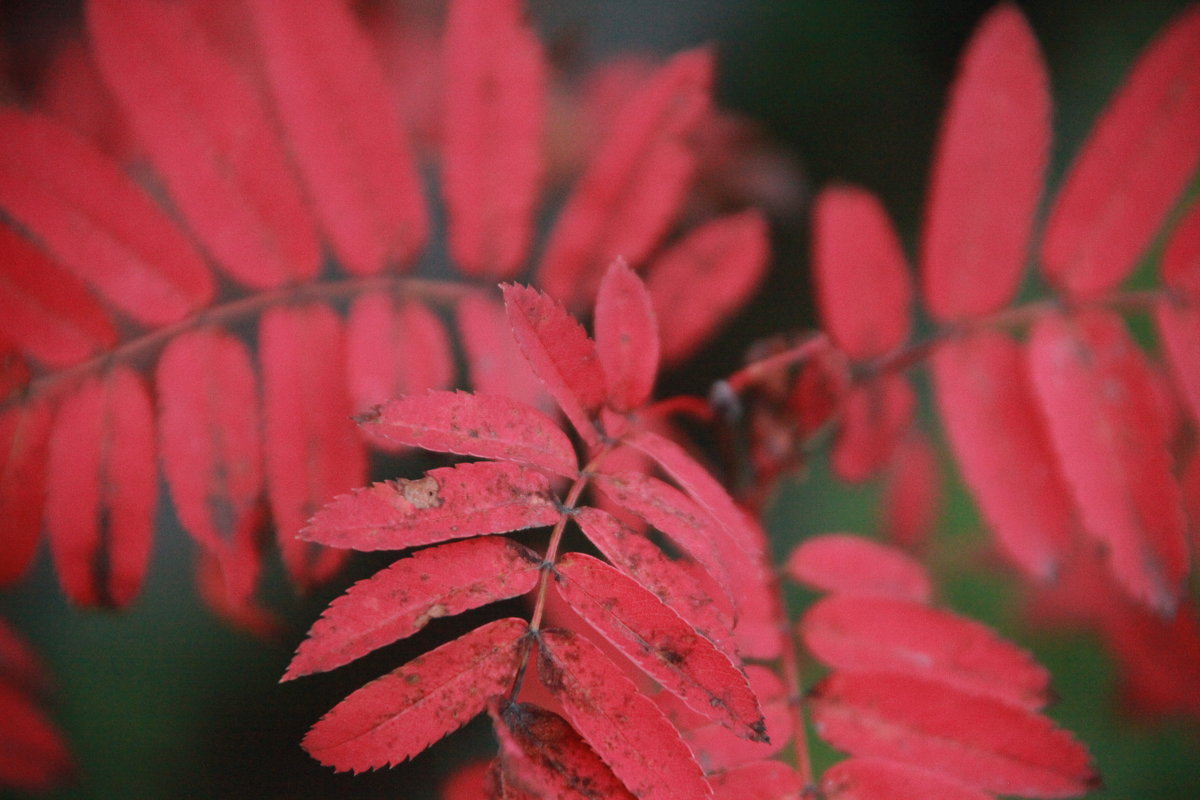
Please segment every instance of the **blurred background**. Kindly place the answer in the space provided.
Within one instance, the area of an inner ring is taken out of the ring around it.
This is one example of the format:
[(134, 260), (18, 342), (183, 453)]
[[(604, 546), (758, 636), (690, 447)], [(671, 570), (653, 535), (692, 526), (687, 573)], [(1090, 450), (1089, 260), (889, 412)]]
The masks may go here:
[[(149, 581), (134, 608), (120, 615), (76, 612), (61, 597), (44, 553), (27, 581), (0, 598), (0, 612), (34, 643), (55, 676), (53, 717), (67, 733), (80, 767), (75, 782), (50, 795), (55, 798), (429, 798), (464, 750), (486, 755), (493, 746), (486, 726), (476, 722), (407, 766), (364, 776), (335, 775), (302, 753), (298, 743), (309, 725), (351, 690), (460, 631), (475, 627), (477, 617), (440, 621), (422, 634), (335, 673), (278, 685), (293, 649), (324, 606), (352, 580), (368, 575), (386, 561), (361, 559), (339, 585), (298, 600), (272, 566), (266, 602), (284, 615), (288, 628), (276, 641), (261, 641), (232, 630), (207, 612), (193, 588), (191, 545), (164, 505)], [(530, 0), (531, 13), (549, 45), (583, 65), (633, 49), (659, 55), (713, 42), (719, 54), (719, 102), (761, 123), (767, 136), (798, 164), (799, 191), (775, 213), (776, 257), (767, 286), (718, 343), (666, 379), (665, 391), (700, 392), (735, 367), (750, 343), (771, 333), (813, 326), (807, 279), (806, 200), (813, 188), (837, 179), (861, 183), (882, 195), (912, 253), (938, 119), (959, 53), (981, 15), (993, 4), (972, 0)], [(1018, 618), (1019, 586), (982, 555), (977, 517), (946, 463), (948, 508), (934, 540), (935, 568), (944, 579), (941, 598), (959, 611), (984, 618), (1033, 650), (1053, 672), (1062, 700), (1051, 714), (1091, 746), (1108, 787), (1093, 797), (1195, 800), (1200, 794), (1200, 735), (1180, 722), (1129, 719), (1113, 703), (1111, 663), (1089, 637), (1052, 637), (1025, 629)], [(1184, 3), (1164, 0), (1055, 0), (1020, 4), (1042, 43), (1057, 101), (1051, 186), (1140, 49)], [(819, 456), (804, 475), (787, 482), (766, 520), (780, 554), (805, 534), (828, 530), (873, 531), (876, 487), (849, 490), (829, 479)], [(14, 85), (28, 87), (55, 39), (78, 24), (78, 3), (43, 0), (0, 0), (0, 25)]]

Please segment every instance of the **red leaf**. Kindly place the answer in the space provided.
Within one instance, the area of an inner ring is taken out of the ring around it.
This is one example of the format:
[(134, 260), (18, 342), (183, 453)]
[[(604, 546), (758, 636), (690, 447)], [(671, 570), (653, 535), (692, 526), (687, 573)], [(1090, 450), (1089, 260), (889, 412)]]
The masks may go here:
[(489, 710), (501, 749), (501, 759), (506, 771), (533, 796), (569, 800), (634, 800), (632, 796), (599, 757), (560, 715), (530, 704), (493, 700)]
[(926, 543), (936, 527), (942, 506), (942, 478), (940, 473), (938, 455), (926, 434), (914, 427), (898, 445), (886, 474), (880, 506), (880, 528), (888, 541), (895, 545), (911, 550), (918, 550)]
[(939, 800), (992, 800), (991, 796), (952, 779), (919, 767), (884, 759), (868, 758), (853, 758), (837, 763), (825, 772), (821, 785), (826, 800), (928, 800), (933, 797)]
[(33, 649), (4, 619), (0, 617), (0, 681), (27, 692), (41, 692), (46, 690), (48, 681), (41, 661)]
[(856, 388), (846, 395), (842, 410), (841, 423), (832, 454), (832, 463), (837, 476), (848, 482), (860, 482), (868, 480), (886, 466), (911, 423), (916, 404), (916, 397), (911, 385), (904, 375), (890, 372)]
[(392, 101), (385, 76), (369, 40), (344, 2), (337, 0), (311, 0), (302, 6), (270, 0), (256, 0), (250, 9), (258, 31), (270, 87), (295, 160), (308, 188), (314, 209), (343, 267), (356, 276), (380, 272), (390, 263), (409, 264), (425, 243), (428, 224), (421, 183), (406, 141), (405, 130)]
[(1161, 302), (1156, 309), (1156, 320), (1165, 358), (1174, 380), (1194, 419), (1200, 424), (1200, 205), (1196, 205), (1177, 225), (1168, 242), (1162, 258), (1161, 271), (1163, 283), (1180, 297)]
[(398, 479), (373, 485), (339, 497), (317, 512), (300, 537), (332, 546), (360, 550), (399, 549), (430, 544), (447, 540), (555, 524), (562, 514), (550, 490), (548, 479), (541, 473), (516, 464), (477, 461), (429, 471), (424, 478), (413, 480)]
[(442, 545), (417, 552), (351, 587), (345, 594), (334, 600), (303, 641), (282, 679), (286, 681), (304, 675), (330, 670), (419, 631), (432, 619), (453, 615), (494, 602), (521, 595), (533, 589), (540, 575), (541, 557), (523, 546), (503, 537), (485, 537)]
[(195, 572), (197, 589), (204, 603), (218, 616), (234, 627), (260, 638), (278, 640), (285, 629), (284, 623), (270, 611), (261, 606), (254, 596), (261, 570), (261, 549), (257, 541), (250, 537), (219, 546), (216, 550), (204, 549), (199, 552)]
[(56, 260), (94, 287), (109, 303), (143, 325), (160, 325), (176, 322), (209, 303), (215, 294), (212, 275), (188, 239), (139, 186), (129, 179), (111, 159), (75, 133), (50, 118), (9, 109), (0, 112), (0, 137), (6, 144), (0, 152), (0, 201), (6, 213), (37, 237)]
[(874, 597), (838, 595), (824, 598), (808, 609), (799, 626), (806, 646), (815, 657), (833, 669), (860, 671), (887, 671), (908, 673), (939, 681), (967, 692), (988, 695), (1035, 711), (1046, 704), (1050, 674), (1023, 650), (1005, 640), (983, 624), (909, 600)]
[[(730, 770), (769, 758), (780, 752), (791, 738), (794, 729), (792, 712), (783, 683), (772, 671), (762, 666), (748, 665), (744, 670), (762, 707), (769, 741), (750, 741), (739, 737), (722, 725), (704, 720), (686, 709), (687, 718), (677, 714), (673, 717), (697, 760), (707, 772)], [(661, 699), (670, 696), (661, 694), (655, 698), (662, 704)]]
[(151, 163), (164, 179), (172, 200), (195, 233), (235, 280), (258, 289), (315, 277), (320, 265), (320, 246), (299, 184), (292, 172), (280, 138), (257, 94), (230, 63), (203, 36), (184, 9), (153, 0), (92, 0), (87, 5), (87, 19), (97, 63), (109, 87), (125, 111)]
[(678, 483), (690, 497), (711, 514), (730, 541), (749, 555), (761, 552), (760, 542), (745, 513), (737, 505), (721, 485), (679, 445), (654, 432), (643, 430), (629, 437), (626, 443), (649, 456)]
[(127, 161), (135, 157), (131, 133), (126, 121), (117, 108), (114, 100), (105, 86), (89, 49), (81, 38), (73, 36), (61, 40), (37, 88), (37, 108), (78, 133), (102, 151), (119, 161)]
[(727, 555), (738, 551), (708, 513), (680, 491), (666, 483), (637, 471), (627, 471), (614, 474), (600, 473), (595, 476), (595, 486), (617, 506), (631, 512), (659, 530), (675, 545), (697, 562), (714, 578), (728, 597), (732, 600), (733, 588), (730, 572), (735, 564), (726, 560)]
[(569, 631), (546, 628), (539, 635), (539, 677), (559, 698), (570, 722), (633, 794), (642, 800), (697, 800), (711, 796), (711, 790), (699, 766), (675, 730), (654, 704), (638, 692), (633, 683), (591, 643)]
[(0, 717), (6, 721), (0, 728), (0, 785), (28, 792), (46, 792), (62, 782), (73, 769), (72, 760), (61, 735), (26, 695), (13, 686), (0, 682)]
[(126, 606), (140, 589), (151, 551), (157, 495), (157, 478), (153, 415), (150, 399), (139, 377), (129, 369), (118, 367), (99, 379), (89, 379), (60, 404), (49, 439), (46, 516), (52, 556), (63, 588), (74, 604)]
[(13, 406), (0, 414), (0, 540), (5, 544), (0, 549), (0, 586), (11, 584), (24, 575), (35, 555), (41, 529), (45, 496), (48, 441), (51, 425), (51, 411), (45, 402), (34, 402), (23, 406)]
[(205, 600), (218, 612), (240, 626), (265, 636), (277, 625), (267, 612), (255, 607), (252, 597), (261, 573), (261, 555), (257, 532), (262, 520), (260, 497), (263, 487), (260, 411), (256, 379), (249, 355), (241, 341), (223, 332), (204, 330), (179, 335), (169, 343), (159, 362), (157, 373), (160, 447), (164, 474), (174, 500), (176, 513), (185, 529), (206, 549), (197, 568), (198, 583)]
[(584, 554), (570, 552), (556, 564), (556, 587), (560, 595), (601, 634), (649, 675), (699, 713), (710, 719), (720, 721), (748, 740), (763, 741), (767, 738), (762, 713), (745, 677), (723, 652), (695, 630), (660, 599), (631, 579), (604, 563)]
[(263, 368), (266, 473), (269, 499), (282, 556), (290, 577), (302, 588), (327, 579), (343, 560), (344, 553), (334, 550), (316, 550), (295, 536), (313, 514), (335, 496), (367, 481), (366, 453), (350, 419), (349, 400), (344, 389), (344, 340), (340, 318), (324, 305), (276, 306), (263, 313), (259, 334), (260, 359)]
[(594, 324), (596, 339), (596, 349), (604, 375), (609, 406), (619, 411), (626, 412), (639, 408), (651, 397), (658, 368), (659, 346), (657, 323), (650, 297), (644, 284), (622, 260), (613, 261), (601, 282), (596, 305)]
[(471, 293), (464, 297), (457, 306), (457, 321), (463, 349), (469, 371), (470, 385), (480, 394), (502, 395), (517, 401), (549, 412), (554, 408), (543, 388), (541, 381), (535, 376), (515, 341), (504, 309), (481, 293)]
[(579, 323), (554, 299), (532, 288), (509, 284), (502, 287), (506, 309), (513, 335), (529, 364), (570, 421), (589, 444), (597, 443), (599, 436), (591, 419), (606, 400), (605, 379), (594, 344)]
[(538, 283), (550, 294), (572, 308), (584, 307), (592, 299), (604, 268), (619, 256), (635, 267), (641, 264), (676, 218), (695, 168), (696, 156), (689, 139), (709, 110), (713, 58), (709, 50), (694, 50), (677, 55), (655, 73), (621, 109), (608, 134), (563, 209), (551, 235), (538, 274)]
[(927, 307), (939, 322), (982, 316), (1003, 307), (1015, 297), (1028, 256), (1031, 229), (1043, 186), (1043, 175), (1049, 153), (1051, 104), (1047, 77), (1035, 37), (1018, 8), (1004, 3), (983, 19), (964, 55), (952, 91), (936, 151), (921, 249), (923, 292)]
[(0, 334), (25, 353), (52, 367), (64, 367), (83, 360), (116, 343), (117, 333), (105, 310), (73, 275), (64, 271), (7, 226), (0, 224), (0, 292), (5, 300), (5, 312), (0, 318)]
[[(597, 474), (597, 483), (611, 499), (657, 527), (692, 556), (717, 583), (722, 593), (736, 602), (739, 620), (735, 632), (738, 648), (745, 656), (768, 659), (776, 657), (780, 639), (775, 621), (778, 617), (764, 556), (765, 537), (749, 518), (741, 512), (716, 481), (673, 442), (650, 432), (640, 432), (628, 442), (658, 462), (694, 497), (701, 491), (714, 506), (720, 506), (729, 523), (723, 525), (711, 508), (705, 508), (661, 481), (630, 472), (614, 475)], [(736, 533), (729, 532), (732, 524), (739, 525)]]
[(518, 0), (459, 0), (450, 5), (444, 41), (443, 126), (442, 192), (448, 209), (451, 253), (465, 274), (507, 278), (519, 271), (529, 250), (543, 169), (542, 147), (546, 69), (539, 40), (523, 19), (523, 3)]
[(1155, 400), (1151, 375), (1144, 356), (1130, 337), (1121, 319), (1107, 312), (1095, 311), (1068, 317), (1051, 313), (1036, 321), (1031, 336), (1029, 357), (1033, 386), (1047, 416), (1051, 437), (1080, 511), (1085, 530), (1108, 546), (1114, 574), (1131, 595), (1162, 613), (1175, 608), (1188, 567), (1188, 554), (1179, 488), (1173, 474), (1162, 411)]
[(480, 798), (490, 798), (489, 791), (489, 774), (495, 762), (491, 760), (476, 760), (463, 764), (459, 764), (451, 775), (442, 783), (439, 796), (440, 800), (480, 800)]
[(888, 214), (878, 199), (868, 191), (851, 185), (824, 189), (816, 199), (813, 213), (814, 239), (813, 269), (822, 317), (830, 338), (853, 359), (860, 360), (877, 357), (904, 345), (910, 334), (911, 287), (906, 257)]
[(1110, 603), (1099, 623), (1109, 651), (1114, 655), (1120, 667), (1122, 699), (1133, 711), (1155, 716), (1186, 714), (1200, 718), (1200, 698), (1195, 690), (1200, 683), (1200, 626), (1193, 606), (1183, 604), (1172, 619), (1167, 620), (1132, 603)]
[[(440, 318), (421, 302), (403, 301), (398, 304), (385, 292), (372, 292), (359, 297), (352, 306), (347, 322), (347, 377), (352, 406), (358, 414), (394, 397), (423, 392), (430, 389), (445, 389), (453, 385), (455, 377), (454, 356), (449, 337)], [(377, 439), (373, 444), (396, 447), (385, 439)]]
[(581, 507), (575, 512), (574, 519), (588, 538), (613, 565), (651, 592), (699, 632), (733, 658), (736, 652), (732, 639), (732, 621), (717, 602), (693, 576), (677, 562), (671, 560), (646, 537), (624, 526), (616, 517), (600, 509)]
[(554, 422), (536, 409), (502, 396), (432, 391), (425, 394), (404, 397), (389, 401), (360, 419), (360, 424), (371, 427), (379, 434), (396, 442), (430, 450), (517, 462), (573, 478), (578, 472), (576, 458), (570, 441)]
[(980, 331), (965, 338), (946, 342), (933, 354), (934, 391), (948, 439), (967, 484), (1005, 554), (1030, 575), (1043, 580), (1053, 579), (1069, 549), (1075, 524), (1072, 502), (1043, 416), (1039, 412), (1022, 348), (1006, 335), (996, 331)]
[(716, 800), (792, 800), (800, 796), (803, 786), (799, 775), (792, 767), (777, 761), (762, 761), (723, 772), (710, 778)]
[(1141, 55), (1127, 79), (1107, 106), (1073, 165), (1051, 211), (1044, 234), (1041, 259), (1046, 277), (1074, 296), (1094, 295), (1117, 286), (1131, 271), (1200, 164), (1200, 42), (1200, 9), (1190, 8), (1179, 15)]
[(257, 507), (263, 483), (259, 404), (255, 373), (245, 346), (238, 338), (216, 330), (203, 330), (177, 335), (165, 349), (157, 368), (160, 443), (164, 473), (174, 501), (176, 514), (187, 531), (202, 545), (217, 551), (226, 543), (248, 539), (258, 521)]
[(455, 730), (484, 710), (490, 697), (509, 691), (516, 675), (522, 646), (529, 627), (524, 620), (509, 618), (492, 622), (421, 656), (352, 693), (317, 722), (304, 738), (302, 747), (318, 761), (337, 770), (360, 771), (398, 764), (412, 757)]
[(785, 566), (788, 575), (798, 582), (815, 589), (843, 594), (891, 597), (925, 603), (929, 601), (932, 591), (930, 578), (921, 564), (899, 549), (850, 534), (823, 534), (807, 539), (792, 551)]
[[(679, 363), (692, 355), (718, 327), (747, 301), (764, 277), (770, 253), (767, 221), (758, 210), (750, 210), (714, 219), (696, 228), (656, 259), (647, 272), (647, 289), (651, 296), (658, 321), (662, 360), (669, 364)], [(626, 255), (632, 265), (637, 263)]]
[(818, 730), (829, 743), (854, 755), (899, 760), (946, 774), (970, 786), (990, 792), (1035, 797), (1069, 797), (1085, 793), (1099, 783), (1085, 748), (1046, 718), (995, 698), (966, 693), (938, 681), (891, 673), (842, 673), (826, 678), (812, 690), (810, 706)]

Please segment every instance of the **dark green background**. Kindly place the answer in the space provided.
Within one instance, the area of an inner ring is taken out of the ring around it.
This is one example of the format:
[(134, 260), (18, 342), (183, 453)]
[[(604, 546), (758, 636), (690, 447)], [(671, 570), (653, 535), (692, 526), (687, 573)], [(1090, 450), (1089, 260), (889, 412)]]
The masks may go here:
[[(308, 725), (352, 689), (475, 622), (473, 618), (439, 621), (421, 635), (341, 671), (280, 686), (276, 681), (304, 630), (338, 589), (298, 602), (273, 573), (270, 598), (293, 625), (278, 644), (251, 640), (219, 624), (202, 607), (192, 586), (190, 545), (166, 509), (146, 590), (133, 610), (117, 615), (75, 612), (61, 600), (44, 554), (30, 579), (0, 601), (0, 612), (33, 640), (56, 675), (55, 718), (68, 732), (81, 769), (77, 783), (54, 794), (61, 798), (182, 798), (426, 797), (461, 751), (491, 747), (485, 726), (476, 723), (403, 768), (356, 778), (331, 774), (304, 755), (297, 745)], [(534, 14), (548, 38), (581, 37), (593, 57), (635, 46), (665, 53), (704, 42), (718, 43), (721, 102), (763, 121), (780, 143), (800, 157), (811, 186), (843, 178), (879, 191), (911, 246), (920, 217), (929, 156), (942, 102), (959, 52), (988, 3), (861, 0), (814, 2), (703, 0), (684, 2), (532, 0)], [(934, 546), (944, 600), (957, 609), (984, 617), (1036, 652), (1053, 671), (1062, 701), (1052, 713), (1091, 746), (1109, 787), (1094, 798), (1193, 800), (1200, 796), (1200, 752), (1195, 727), (1128, 721), (1111, 709), (1112, 666), (1089, 637), (1037, 637), (1022, 628), (1014, 611), (1015, 584), (1008, 577), (980, 569), (969, 555), (979, 544), (978, 522), (969, 501), (952, 485), (950, 506)], [(1023, 3), (1047, 56), (1056, 100), (1054, 176), (1059, 175), (1103, 104), (1139, 51), (1181, 2), (1087, 2)], [(810, 324), (803, 213), (777, 221), (779, 258), (766, 289), (723, 341), (667, 381), (669, 386), (700, 390), (733, 366), (740, 353), (755, 337)], [(874, 489), (848, 490), (827, 479), (819, 459), (807, 481), (788, 484), (767, 519), (780, 553), (801, 536), (829, 529), (871, 530)], [(4, 36), (30, 50), (58, 28), (50, 9), (65, 9), (68, 24), (73, 3), (10, 2), (0, 5)], [(363, 562), (355, 570), (362, 577), (382, 562)]]

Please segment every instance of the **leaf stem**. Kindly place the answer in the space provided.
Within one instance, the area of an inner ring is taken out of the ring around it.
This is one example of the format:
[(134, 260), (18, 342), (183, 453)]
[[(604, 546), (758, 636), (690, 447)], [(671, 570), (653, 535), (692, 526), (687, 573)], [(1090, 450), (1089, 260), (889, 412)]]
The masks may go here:
[[(580, 471), (562, 504), (562, 510), (553, 528), (544, 558), (538, 585), (535, 606), (529, 624), (530, 637), (526, 639), (528, 643), (523, 649), (509, 699), (515, 702), (519, 694), (525, 676), (533, 640), (540, 629), (546, 603), (554, 565), (568, 521), (591, 477), (590, 470), (596, 459)], [(602, 452), (607, 452), (607, 447)]]
[(118, 362), (133, 362), (150, 358), (179, 334), (209, 326), (231, 327), (248, 322), (270, 307), (314, 300), (344, 300), (372, 291), (391, 291), (399, 296), (420, 298), (425, 301), (449, 305), (476, 288), (457, 281), (416, 278), (406, 275), (385, 275), (310, 282), (250, 294), (210, 306), (178, 322), (147, 331), (73, 366), (47, 373), (34, 379), (22, 391), (17, 392), (0, 406), (0, 410), (6, 410), (9, 405), (56, 391), (73, 384)]

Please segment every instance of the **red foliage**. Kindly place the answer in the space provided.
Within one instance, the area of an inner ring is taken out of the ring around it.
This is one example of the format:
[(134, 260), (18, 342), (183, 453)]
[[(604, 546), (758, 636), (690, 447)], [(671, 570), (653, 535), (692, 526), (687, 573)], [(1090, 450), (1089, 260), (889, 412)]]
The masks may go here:
[[(1119, 657), (1129, 702), (1144, 711), (1195, 713), (1197, 625), (1185, 588), (1190, 568), (1184, 502), (1196, 503), (1195, 423), (1172, 411), (1185, 403), (1200, 420), (1197, 211), (1184, 213), (1163, 254), (1162, 286), (1138, 294), (1118, 291), (1200, 163), (1200, 12), (1188, 10), (1150, 46), (1097, 124), (1051, 208), (1040, 243), (1032, 239), (1050, 142), (1048, 81), (1035, 39), (1019, 10), (1004, 4), (986, 16), (964, 54), (938, 138), (920, 247), (921, 299), (934, 331), (914, 342), (909, 265), (884, 207), (863, 188), (826, 188), (815, 203), (813, 263), (826, 336), (784, 339), (702, 398), (652, 399), (659, 366), (689, 356), (757, 287), (768, 257), (766, 221), (754, 210), (713, 217), (669, 243), (697, 173), (730, 171), (728, 120), (712, 111), (713, 56), (705, 49), (625, 70), (589, 112), (599, 145), (553, 226), (535, 273), (544, 290), (508, 283), (496, 294), (465, 281), (508, 279), (530, 266), (538, 201), (557, 166), (543, 148), (555, 79), (519, 0), (453, 0), (439, 45), (430, 29), (411, 32), (433, 66), (406, 65), (439, 87), (441, 104), (414, 99), (416, 117), (440, 114), (437, 146), (448, 253), (461, 278), (413, 278), (431, 228), (416, 155), (432, 135), (424, 118), (416, 146), (362, 22), (339, 0), (294, 4), (252, 0), (244, 28), (200, 4), (88, 0), (86, 49), (61, 51), (36, 110), (0, 110), (0, 207), (12, 227), (0, 227), (4, 409), (0, 421), (0, 583), (26, 571), (44, 518), (57, 575), (76, 604), (124, 606), (137, 595), (150, 556), (160, 462), (179, 519), (201, 548), (196, 579), (208, 603), (241, 626), (264, 632), (276, 623), (254, 600), (262, 568), (259, 529), (268, 505), (287, 574), (303, 589), (331, 576), (349, 550), (419, 549), (351, 588), (312, 626), (283, 679), (334, 669), (457, 613), (528, 596), (530, 615), (487, 622), (355, 691), (315, 724), (302, 746), (325, 765), (358, 772), (408, 760), (487, 709), (501, 747), (496, 760), (471, 772), (455, 791), (500, 798), (796, 798), (887, 799), (1076, 796), (1097, 784), (1086, 749), (1042, 715), (1050, 676), (1023, 650), (980, 624), (929, 605), (933, 586), (922, 565), (897, 550), (845, 534), (810, 538), (792, 552), (782, 572), (831, 596), (812, 604), (797, 627), (801, 643), (832, 672), (806, 692), (765, 534), (752, 510), (824, 430), (837, 427), (831, 465), (844, 481), (887, 475), (884, 528), (894, 540), (917, 546), (937, 517), (937, 455), (914, 426), (919, 398), (904, 370), (929, 362), (938, 414), (965, 481), (1006, 556), (1036, 580), (1060, 579), (1058, 615), (1097, 626)], [(22, 685), (32, 670), (0, 628), (0, 706), (19, 731), (0, 734), (0, 782), (37, 789), (68, 769), (64, 747)], [(673, 413), (752, 433), (746, 451), (759, 473), (746, 483), (730, 464), (728, 488), (674, 431)], [(471, 457), (411, 478), (366, 484), (369, 446)], [(1171, 384), (1166, 384), (1116, 311), (1154, 310)], [(806, 713), (820, 736), (853, 756), (816, 777), (807, 762)], [(1032, 249), (1056, 297), (1012, 309)], [(1093, 569), (1076, 532), (1102, 545), (1111, 577)], [(72, 118), (61, 101), (91, 86), (95, 106)], [(772, 759), (795, 733), (796, 768)], [(116, 159), (144, 154), (149, 172), (126, 172)], [(593, 305), (594, 340), (570, 313)], [(1175, 458), (1192, 450), (1191, 473), (1181, 489)], [(459, 355), (476, 393), (456, 392)], [(603, 557), (564, 551), (577, 540)]]

